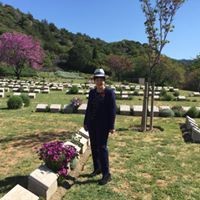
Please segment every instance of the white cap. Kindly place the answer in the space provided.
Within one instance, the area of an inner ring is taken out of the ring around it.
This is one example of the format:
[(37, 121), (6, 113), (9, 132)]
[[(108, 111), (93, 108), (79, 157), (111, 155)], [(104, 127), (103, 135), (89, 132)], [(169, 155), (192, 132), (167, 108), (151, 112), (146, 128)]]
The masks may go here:
[(105, 77), (105, 73), (103, 69), (101, 67), (100, 69), (96, 69), (94, 72), (94, 77)]

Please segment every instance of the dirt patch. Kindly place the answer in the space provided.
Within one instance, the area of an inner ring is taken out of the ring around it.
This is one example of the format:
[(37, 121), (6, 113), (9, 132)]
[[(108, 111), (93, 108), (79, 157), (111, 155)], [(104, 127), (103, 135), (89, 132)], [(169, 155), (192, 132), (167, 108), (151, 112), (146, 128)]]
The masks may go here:
[[(163, 130), (165, 129), (160, 126), (153, 126), (153, 130), (149, 130), (149, 126), (147, 126), (147, 132), (153, 133), (157, 133), (165, 131)], [(129, 129), (133, 131), (142, 132), (141, 129), (141, 125), (133, 125), (135, 126), (131, 126)]]
[(142, 173), (138, 175), (142, 177), (143, 177), (148, 180), (150, 180), (148, 181), (152, 180), (152, 175), (151, 175), (147, 173)]
[(168, 186), (168, 183), (164, 180), (159, 179), (156, 181), (156, 185), (161, 188), (164, 188)]

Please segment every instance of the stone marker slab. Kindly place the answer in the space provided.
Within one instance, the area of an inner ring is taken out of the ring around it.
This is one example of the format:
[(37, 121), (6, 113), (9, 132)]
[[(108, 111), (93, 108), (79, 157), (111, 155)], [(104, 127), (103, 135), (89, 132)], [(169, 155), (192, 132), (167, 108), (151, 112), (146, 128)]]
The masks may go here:
[(82, 152), (81, 151), (81, 148), (77, 145), (69, 141), (68, 141), (63, 144), (65, 145), (70, 145), (75, 147), (78, 153)]
[(76, 135), (75, 133), (75, 138), (76, 136), (80, 138), (81, 148), (81, 149), (80, 153), (83, 154), (86, 150), (88, 146), (88, 140), (84, 137), (78, 133)]
[(40, 93), (42, 91), (39, 89), (34, 89), (33, 92), (36, 93)]
[(188, 106), (182, 106), (183, 111), (186, 112), (191, 108)]
[(87, 145), (90, 146), (90, 141), (89, 132), (87, 131), (85, 131), (84, 127), (83, 127), (79, 129), (78, 133), (83, 136), (83, 137), (87, 139)]
[(123, 96), (124, 95), (128, 95), (128, 91), (122, 91)]
[(46, 112), (48, 109), (48, 104), (37, 104), (36, 108), (36, 112)]
[(5, 91), (5, 89), (4, 88), (0, 88), (0, 93), (4, 93)]
[(197, 142), (200, 143), (200, 129), (196, 127), (193, 127), (192, 130), (192, 138), (193, 142)]
[(77, 112), (81, 114), (85, 114), (86, 108), (87, 108), (87, 104), (82, 104), (78, 107)]
[(89, 132), (87, 131), (85, 131), (84, 127), (81, 127), (79, 130), (79, 134), (80, 134), (87, 139), (89, 139)]
[(28, 93), (28, 96), (33, 99), (37, 98), (36, 97), (36, 93)]
[(19, 88), (13, 88), (12, 90), (13, 92), (17, 92), (21, 89)]
[(128, 99), (130, 97), (128, 95), (124, 94), (120, 97), (123, 99)]
[(55, 113), (57, 113), (61, 111), (61, 104), (51, 104), (50, 107), (50, 112)]
[(53, 172), (48, 168), (44, 165), (41, 165), (29, 175), (28, 180), (28, 189), (35, 194), (43, 197), (47, 200), (49, 200), (56, 191), (58, 186), (57, 181), (58, 175)]
[(157, 100), (161, 99), (160, 98), (160, 96), (158, 95), (154, 95), (154, 99)]
[(200, 92), (193, 92), (193, 95), (196, 96), (200, 96)]
[(20, 96), (22, 94), (19, 92), (15, 92), (14, 94), (13, 92), (13, 96)]
[[(154, 106), (153, 109), (154, 116), (157, 117), (159, 116), (159, 108), (156, 106)], [(149, 113), (151, 109), (149, 105), (148, 109)]]
[(0, 98), (4, 98), (5, 96), (5, 94), (0, 92)]
[(18, 184), (13, 188), (5, 195), (0, 199), (2, 200), (39, 200), (39, 197), (34, 194), (21, 186)]
[(160, 110), (170, 109), (170, 106), (159, 106), (159, 110), (162, 111)]
[(134, 105), (133, 108), (133, 115), (136, 116), (142, 116), (143, 108), (143, 106), (139, 105)]
[(48, 89), (44, 89), (40, 91), (42, 92), (41, 93), (49, 94), (50, 92), (50, 90)]
[(179, 96), (178, 95), (177, 100), (182, 101), (186, 100), (186, 97), (184, 96)]
[(131, 111), (130, 106), (128, 105), (120, 105), (120, 114), (123, 115), (130, 115)]

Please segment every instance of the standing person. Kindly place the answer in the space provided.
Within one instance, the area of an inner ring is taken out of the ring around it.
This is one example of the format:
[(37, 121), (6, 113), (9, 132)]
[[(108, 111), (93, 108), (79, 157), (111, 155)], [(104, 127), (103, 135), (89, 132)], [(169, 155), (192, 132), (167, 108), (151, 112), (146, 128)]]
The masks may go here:
[(95, 176), (102, 173), (102, 178), (99, 182), (100, 185), (103, 185), (110, 181), (111, 181), (111, 176), (109, 168), (109, 158), (107, 144), (109, 133), (115, 133), (114, 127), (116, 112), (116, 107), (115, 96), (114, 91), (110, 89), (105, 87), (105, 73), (103, 69), (96, 69), (93, 76), (96, 87), (90, 90), (88, 102), (85, 116), (84, 121), (84, 128), (89, 131), (89, 133), (91, 144), (91, 148), (93, 163), (94, 170), (91, 174), (91, 176)]

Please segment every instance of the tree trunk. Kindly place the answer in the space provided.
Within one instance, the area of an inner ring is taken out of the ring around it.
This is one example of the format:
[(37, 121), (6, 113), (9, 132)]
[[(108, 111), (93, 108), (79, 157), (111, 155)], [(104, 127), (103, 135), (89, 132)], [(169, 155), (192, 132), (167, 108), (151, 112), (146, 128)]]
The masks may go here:
[(151, 98), (151, 104), (150, 119), (150, 131), (154, 130), (153, 129), (153, 125), (154, 111), (154, 96), (155, 84), (153, 81), (151, 84), (152, 91)]
[(21, 76), (22, 67), (18, 65), (14, 68), (14, 71), (17, 79), (19, 80)]
[(143, 110), (142, 114), (141, 127), (141, 131), (144, 132), (146, 131), (147, 125), (147, 107), (148, 93), (148, 82), (145, 82), (145, 87), (143, 101)]

